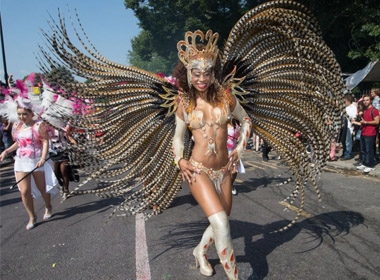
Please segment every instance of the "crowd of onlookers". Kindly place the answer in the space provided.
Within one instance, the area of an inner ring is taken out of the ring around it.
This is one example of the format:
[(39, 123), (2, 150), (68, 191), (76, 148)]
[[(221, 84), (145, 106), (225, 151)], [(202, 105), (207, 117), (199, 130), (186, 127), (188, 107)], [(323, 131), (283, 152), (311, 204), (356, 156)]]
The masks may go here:
[[(336, 135), (331, 141), (330, 152), (328, 161), (344, 161), (353, 159), (355, 154), (359, 154), (354, 164), (358, 170), (363, 170), (363, 172), (368, 173), (374, 170), (376, 163), (380, 161), (379, 157), (380, 147), (379, 124), (380, 98), (380, 88), (373, 88), (369, 93), (365, 93), (357, 100), (350, 94), (344, 95), (346, 116), (342, 116), (341, 126), (334, 122), (326, 115), (326, 123), (330, 126), (332, 130), (336, 130)], [(272, 148), (257, 135), (253, 134), (248, 144), (248, 148), (262, 153), (263, 161), (268, 161), (269, 157), (268, 155)], [(307, 153), (311, 153), (310, 147), (306, 144)], [(338, 149), (341, 150), (341, 156), (337, 157)]]
[(366, 173), (373, 171), (379, 158), (380, 143), (379, 138), (379, 126), (380, 94), (380, 88), (373, 88), (369, 94), (365, 94), (355, 103), (351, 95), (346, 95), (346, 112), (347, 116), (344, 123), (340, 139), (343, 147), (343, 153), (341, 160), (352, 159), (352, 150), (355, 144), (358, 148), (359, 153), (358, 162), (354, 164), (358, 170), (362, 170)]

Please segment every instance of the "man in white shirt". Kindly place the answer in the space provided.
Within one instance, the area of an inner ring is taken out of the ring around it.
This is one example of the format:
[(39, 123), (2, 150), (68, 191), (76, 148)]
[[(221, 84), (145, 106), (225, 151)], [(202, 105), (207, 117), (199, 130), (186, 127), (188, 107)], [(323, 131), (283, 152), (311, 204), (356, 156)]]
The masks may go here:
[(356, 105), (353, 104), (353, 96), (348, 94), (345, 97), (346, 110), (347, 118), (347, 126), (345, 138), (342, 139), (343, 147), (343, 153), (341, 159), (342, 160), (347, 160), (352, 158), (351, 154), (353, 146), (353, 132), (354, 128), (350, 120), (356, 118), (357, 114), (357, 109)]

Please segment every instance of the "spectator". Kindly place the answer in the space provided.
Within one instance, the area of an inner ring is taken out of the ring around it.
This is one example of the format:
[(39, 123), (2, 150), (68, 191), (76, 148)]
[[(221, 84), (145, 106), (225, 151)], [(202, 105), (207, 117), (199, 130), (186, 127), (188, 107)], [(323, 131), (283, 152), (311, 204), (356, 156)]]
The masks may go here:
[(356, 118), (357, 114), (357, 108), (353, 103), (353, 96), (351, 95), (346, 95), (345, 97), (346, 111), (347, 116), (346, 123), (346, 130), (344, 134), (342, 135), (346, 136), (341, 139), (343, 148), (343, 152), (342, 155), (341, 160), (347, 160), (352, 158), (351, 154), (353, 146), (353, 126), (351, 122), (351, 120)]
[(363, 96), (363, 102), (365, 110), (361, 122), (353, 122), (353, 124), (362, 126), (361, 127), (360, 149), (362, 164), (357, 167), (358, 170), (363, 170), (364, 174), (370, 172), (375, 168), (374, 146), (377, 132), (376, 128), (379, 123), (379, 111), (370, 104), (372, 100), (371, 95), (367, 94)]
[(354, 128), (355, 138), (355, 139), (358, 143), (359, 149), (359, 156), (358, 163), (354, 164), (354, 165), (358, 166), (362, 165), (362, 163), (360, 151), (360, 146), (361, 130), (361, 126), (353, 123), (356, 122), (356, 123), (361, 121), (365, 110), (364, 105), (362, 100), (357, 103), (357, 107), (358, 113), (356, 118), (352, 120), (351, 121), (352, 124)]
[[(4, 145), (4, 150), (8, 149), (13, 143), (12, 135), (11, 131), (12, 129), (12, 125), (6, 118), (2, 118), (1, 130), (2, 136), (2, 141)], [(12, 154), (10, 154), (6, 155), (10, 158), (12, 157)]]
[(69, 159), (67, 152), (68, 141), (69, 142), (76, 145), (76, 141), (70, 136), (70, 127), (71, 126), (67, 125), (64, 131), (53, 129), (50, 130), (50, 147), (49, 151), (50, 157), (53, 162), (54, 168), (54, 172), (59, 182), (62, 187), (62, 199), (64, 200), (68, 198), (69, 194), (70, 171), (70, 166), (68, 165)]
[(262, 157), (263, 161), (267, 162), (269, 159), (269, 152), (270, 154), (272, 147), (268, 145), (266, 141), (263, 141), (263, 143), (261, 147), (262, 149)]
[(372, 89), (371, 90), (371, 97), (373, 98), (372, 105), (374, 107), (378, 110), (380, 110), (380, 88), (374, 88)]
[(251, 136), (252, 144), (252, 151), (253, 149), (256, 153), (257, 152), (261, 149), (260, 144), (260, 139), (258, 135), (254, 133), (252, 133), (252, 138)]

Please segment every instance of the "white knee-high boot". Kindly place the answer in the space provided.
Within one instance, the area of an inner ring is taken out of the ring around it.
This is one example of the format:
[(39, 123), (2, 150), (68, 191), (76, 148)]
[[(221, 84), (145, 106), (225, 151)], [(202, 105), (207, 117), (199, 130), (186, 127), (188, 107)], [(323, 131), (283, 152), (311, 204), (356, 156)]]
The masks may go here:
[(222, 264), (226, 274), (230, 280), (238, 280), (238, 271), (235, 264), (235, 257), (231, 238), (228, 217), (225, 211), (221, 211), (210, 216), (208, 218), (213, 230), (216, 249), (221, 263)]
[(212, 276), (213, 272), (213, 270), (210, 264), (207, 259), (207, 255), (206, 255), (209, 248), (213, 243), (214, 242), (213, 235), (213, 230), (210, 224), (206, 229), (202, 236), (202, 238), (200, 242), (195, 248), (193, 251), (193, 254), (196, 260), (196, 267), (200, 266), (200, 271), (202, 275), (207, 276)]

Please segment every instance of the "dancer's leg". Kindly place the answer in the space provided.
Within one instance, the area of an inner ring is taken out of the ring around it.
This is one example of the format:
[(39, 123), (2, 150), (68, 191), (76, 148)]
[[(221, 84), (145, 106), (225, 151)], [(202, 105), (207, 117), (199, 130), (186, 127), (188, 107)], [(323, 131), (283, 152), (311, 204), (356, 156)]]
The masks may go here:
[(32, 229), (34, 226), (36, 222), (36, 217), (35, 213), (34, 208), (33, 198), (31, 194), (31, 176), (25, 176), (29, 173), (23, 172), (16, 172), (16, 181), (21, 180), (18, 184), (19, 189), (21, 194), (22, 201), (25, 208), (29, 217), (29, 221), (26, 227), (27, 230)]
[[(200, 174), (196, 176), (196, 181), (190, 184), (190, 190), (204, 212), (209, 219), (216, 244), (218, 254), (229, 279), (237, 279), (237, 273), (231, 240), (229, 224), (227, 216), (231, 210), (232, 199), (231, 190), (231, 176), (227, 173), (222, 182), (222, 192), (218, 195), (213, 184), (208, 176), (203, 171)], [(210, 229), (206, 229), (205, 240), (211, 231)], [(206, 270), (209, 265), (203, 265)], [(223, 218), (225, 215), (226, 219)]]
[(226, 274), (230, 280), (234, 280), (238, 279), (238, 271), (236, 267), (235, 260), (235, 256), (232, 243), (230, 232), (230, 228), (229, 224), (228, 217), (225, 211), (221, 211), (208, 217), (210, 223), (213, 229), (215, 241), (215, 245), (217, 250), (217, 252)]
[(45, 174), (43, 171), (39, 171), (37, 172), (33, 172), (33, 177), (35, 181), (36, 185), (42, 196), (44, 200), (45, 204), (45, 211), (44, 218), (42, 219), (46, 220), (50, 218), (52, 214), (51, 198), (50, 194), (46, 192), (46, 187)]

